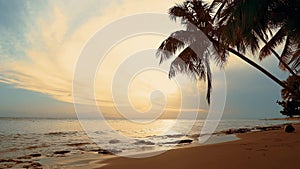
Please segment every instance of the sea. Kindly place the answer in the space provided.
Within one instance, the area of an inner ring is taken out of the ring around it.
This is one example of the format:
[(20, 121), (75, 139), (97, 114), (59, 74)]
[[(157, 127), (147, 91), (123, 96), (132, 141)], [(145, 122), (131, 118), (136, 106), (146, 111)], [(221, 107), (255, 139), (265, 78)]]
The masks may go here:
[[(39, 154), (44, 157), (53, 157), (60, 151), (66, 151), (68, 155), (106, 150), (115, 154), (129, 153), (164, 150), (175, 148), (180, 140), (193, 140), (196, 144), (199, 138), (199, 134), (205, 121), (203, 120), (197, 120), (191, 129), (186, 133), (186, 126), (191, 124), (191, 120), (180, 120), (179, 123), (172, 119), (163, 119), (141, 125), (137, 125), (126, 120), (114, 120), (100, 121), (89, 119), (80, 121), (91, 127), (88, 131), (84, 130), (78, 119), (74, 119), (22, 118), (0, 118), (0, 159), (15, 159), (26, 155)], [(294, 121), (276, 120), (221, 120), (218, 125), (215, 132), (224, 131), (230, 129), (245, 128), (249, 128), (257, 126), (265, 126), (278, 125), (287, 123), (291, 123)], [(238, 139), (234, 137), (224, 137), (213, 137), (204, 144), (207, 144)], [(116, 132), (131, 138), (130, 140), (124, 140), (116, 136)], [(111, 125), (112, 128), (102, 127), (108, 124)]]

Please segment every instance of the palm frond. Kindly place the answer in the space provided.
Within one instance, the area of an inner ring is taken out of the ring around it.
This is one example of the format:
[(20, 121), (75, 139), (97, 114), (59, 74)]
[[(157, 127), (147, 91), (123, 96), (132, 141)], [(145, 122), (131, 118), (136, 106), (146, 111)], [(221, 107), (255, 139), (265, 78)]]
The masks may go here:
[(195, 52), (194, 48), (196, 43), (195, 43), (190, 46), (184, 49), (178, 56), (171, 64), (169, 72), (169, 78), (173, 78), (175, 76), (179, 73), (183, 73), (188, 75), (191, 79), (196, 80), (200, 80), (207, 81), (207, 95), (206, 97), (209, 104), (210, 102), (210, 95), (212, 88), (212, 75), (210, 67), (209, 60), (208, 52), (206, 51), (205, 51), (201, 53)]
[(177, 18), (186, 17), (187, 13), (184, 5), (176, 4), (175, 6), (169, 9), (169, 15), (171, 19), (172, 20), (176, 21)]
[(287, 63), (289, 62), (291, 57), (292, 57), (293, 53), (293, 49), (292, 47), (293, 43), (292, 43), (290, 35), (288, 35), (286, 39), (285, 45), (283, 49), (283, 51), (281, 55), (281, 58), (283, 62)]
[(213, 0), (209, 8), (212, 10), (214, 9), (221, 4), (223, 4), (223, 2), (227, 1), (225, 0)]
[(300, 69), (299, 66), (300, 68), (300, 45), (299, 43), (298, 48), (294, 53), (289, 63), (287, 64), (292, 65), (292, 69), (297, 71), (298, 70)]
[(194, 25), (197, 25), (197, 22), (194, 17), (192, 12), (187, 6), (187, 2), (186, 2), (182, 4), (177, 4), (173, 7), (169, 9), (169, 15), (171, 19), (172, 20), (176, 21), (177, 18), (180, 18), (183, 25), (187, 24), (185, 23), (190, 23)]
[(211, 23), (212, 20), (210, 15), (212, 12), (208, 4), (203, 2), (202, 0), (194, 0), (192, 1), (186, 1), (182, 4), (177, 4), (173, 7), (169, 9), (169, 14), (171, 19), (176, 21), (177, 17), (181, 19), (181, 23), (187, 27), (188, 29), (186, 30), (195, 30), (195, 28), (197, 28), (203, 31), (207, 32), (212, 30), (212, 26)]
[(215, 20), (220, 18), (222, 11), (224, 8), (227, 3), (228, 5), (228, 0), (215, 0), (211, 3), (210, 10), (214, 10), (216, 7), (220, 5), (220, 6), (217, 11), (216, 11), (212, 20), (215, 21)]
[(297, 74), (299, 74), (300, 67), (299, 69), (300, 65), (300, 58), (298, 55), (297, 60), (296, 58), (292, 66), (293, 71), (294, 70), (296, 70)]
[(265, 46), (261, 49), (259, 55), (259, 59), (262, 60), (266, 57), (270, 55), (271, 55), (272, 49), (274, 50), (274, 48), (281, 44), (284, 40), (286, 35), (286, 33), (283, 27), (282, 28), (278, 30), (276, 34), (271, 38), (269, 42), (267, 42)]
[(177, 57), (171, 64), (170, 74), (169, 75), (170, 78), (174, 77), (178, 72), (185, 73), (189, 75), (194, 79), (205, 80), (205, 76), (201, 70), (205, 69), (205, 67), (209, 66), (209, 64), (205, 65), (209, 61), (205, 61), (209, 59), (207, 55), (208, 51), (208, 47), (206, 43), (205, 42), (201, 44), (201, 43), (196, 41), (196, 42), (185, 48)]
[(300, 57), (300, 48), (298, 48), (293, 55), (291, 59), (288, 64), (289, 64), (293, 63), (296, 59)]
[[(228, 1), (224, 8), (221, 12), (220, 17), (216, 18), (219, 22), (217, 23), (221, 29), (218, 29), (221, 31), (219, 39), (224, 43), (228, 44), (230, 47), (235, 48), (241, 53), (245, 54), (248, 49), (255, 55), (259, 48), (259, 42), (260, 42), (258, 37), (262, 37), (267, 40), (269, 36), (267, 32), (270, 29), (268, 25), (269, 22), (267, 12), (268, 14), (269, 3), (266, 1), (253, 0), (249, 1), (235, 0), (231, 0), (233, 1)], [(259, 10), (261, 12), (255, 12)]]
[(192, 43), (195, 41), (195, 33), (190, 31), (186, 31), (180, 30), (182, 31), (177, 31), (173, 33), (165, 40), (162, 43), (158, 49), (156, 55), (158, 57), (160, 57), (160, 63), (161, 63), (165, 60), (169, 59), (172, 56), (179, 50), (183, 48), (183, 47)]
[[(226, 65), (227, 59), (229, 54), (227, 50), (228, 47), (229, 46), (221, 43), (217, 43), (219, 41), (213, 42), (213, 46), (211, 47), (212, 49), (208, 51), (210, 52), (214, 52), (209, 55), (216, 56), (215, 58), (214, 56), (215, 63), (220, 67), (224, 67), (225, 63)], [(217, 52), (217, 54), (214, 53)]]
[(249, 46), (251, 50), (252, 54), (254, 54), (258, 51), (259, 47), (259, 40), (257, 36), (256, 36), (254, 31), (253, 31), (250, 36), (246, 37), (246, 42), (245, 40), (246, 46)]
[(165, 40), (164, 40), (158, 49), (156, 55), (158, 57), (160, 57), (160, 63), (164, 62), (163, 61), (168, 59), (175, 54), (178, 49), (183, 47), (186, 45), (183, 42), (177, 39), (172, 37), (169, 37)]
[(194, 63), (197, 59), (197, 54), (193, 51), (191, 47), (186, 47), (171, 64), (169, 74), (169, 78), (173, 78), (178, 72), (183, 73), (189, 75), (192, 79), (196, 79), (198, 72)]

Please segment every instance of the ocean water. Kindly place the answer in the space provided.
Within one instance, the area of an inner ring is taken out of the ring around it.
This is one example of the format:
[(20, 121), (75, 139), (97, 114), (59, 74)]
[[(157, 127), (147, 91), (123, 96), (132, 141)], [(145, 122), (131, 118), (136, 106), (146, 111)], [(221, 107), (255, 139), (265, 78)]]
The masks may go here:
[[(124, 120), (110, 120), (106, 121), (88, 120), (84, 120), (84, 123), (88, 124), (89, 128), (89, 136), (84, 130), (77, 119), (40, 119), (18, 118), (0, 118), (0, 159), (16, 158), (32, 154), (38, 153), (45, 157), (51, 157), (56, 156), (55, 151), (70, 151), (68, 155), (89, 152), (97, 152), (101, 148), (115, 153), (138, 152), (158, 150), (173, 148), (179, 140), (190, 139), (197, 143), (199, 134), (204, 122), (203, 120), (198, 120), (194, 125), (187, 135), (183, 134), (187, 131), (186, 126), (192, 122), (189, 120), (180, 120), (175, 127), (175, 120), (164, 119), (155, 121), (148, 124), (140, 125)], [(288, 121), (280, 120), (222, 120), (215, 132), (224, 131), (224, 130), (248, 127), (277, 125), (286, 123)], [(116, 132), (131, 138), (131, 140), (123, 140), (115, 136)], [(105, 123), (111, 125), (111, 129), (102, 129)]]

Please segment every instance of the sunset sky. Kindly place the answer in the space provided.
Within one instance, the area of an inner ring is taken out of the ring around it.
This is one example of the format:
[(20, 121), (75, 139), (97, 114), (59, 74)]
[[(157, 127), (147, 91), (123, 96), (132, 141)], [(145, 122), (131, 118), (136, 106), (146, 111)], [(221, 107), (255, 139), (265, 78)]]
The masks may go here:
[[(38, 1), (30, 0), (26, 1), (10, 0), (0, 0), (0, 33), (1, 37), (0, 44), (0, 117), (75, 117), (72, 94), (72, 80), (77, 59), (84, 45), (95, 32), (114, 21), (123, 17), (141, 13), (160, 13), (165, 14), (172, 5), (182, 1), (168, 0), (163, 1), (157, 0), (91, 0), (87, 1), (73, 0), (60, 1), (60, 0)], [(280, 87), (258, 71), (234, 56), (231, 56), (225, 68), (227, 87), (227, 97), (224, 118), (255, 118), (278, 117), (280, 108), (275, 102), (280, 99)], [(118, 67), (127, 56), (143, 49), (157, 49), (165, 37), (161, 35), (144, 35), (127, 39), (111, 49), (104, 60), (95, 80), (95, 96), (103, 110), (109, 116), (114, 117), (115, 110), (110, 89), (112, 80)], [(149, 94), (159, 88), (168, 100), (166, 108), (166, 118), (173, 117), (172, 113), (178, 109), (180, 93), (174, 80), (169, 80), (166, 74), (153, 70), (135, 78), (128, 90), (132, 105), (139, 111), (147, 111), (151, 106)], [(259, 63), (282, 80), (289, 74), (279, 71), (277, 60), (272, 56)], [(195, 100), (193, 95), (196, 89), (190, 86), (196, 85), (183, 76), (177, 79), (186, 81), (180, 91), (191, 95), (186, 98), (192, 105)], [(190, 109), (189, 106), (182, 108), (185, 112), (198, 111), (203, 114), (207, 109), (205, 98), (205, 85), (201, 83), (197, 87), (202, 96), (199, 110)], [(163, 98), (158, 94), (153, 101), (152, 106), (160, 107)], [(122, 71), (122, 76), (126, 77), (133, 68), (129, 68)], [(148, 59), (155, 59), (155, 53), (144, 56), (146, 63)], [(118, 96), (125, 99), (125, 94), (119, 91)], [(216, 80), (214, 90), (218, 90), (218, 80)], [(255, 57), (249, 57), (257, 61)], [(169, 33), (175, 30), (170, 29)], [(143, 64), (142, 61), (136, 64)]]

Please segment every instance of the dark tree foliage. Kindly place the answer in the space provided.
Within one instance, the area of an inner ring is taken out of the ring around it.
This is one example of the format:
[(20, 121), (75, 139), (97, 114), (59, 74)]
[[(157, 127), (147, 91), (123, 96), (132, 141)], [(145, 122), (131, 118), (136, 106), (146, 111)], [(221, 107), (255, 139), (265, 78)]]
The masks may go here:
[(298, 116), (300, 115), (300, 102), (296, 100), (288, 100), (286, 101), (277, 101), (277, 103), (283, 107), (283, 110), (280, 111), (281, 114), (287, 116), (291, 117)]
[(287, 116), (291, 117), (300, 115), (300, 100), (298, 99), (300, 95), (300, 77), (297, 75), (292, 75), (285, 81), (283, 82), (293, 91), (295, 91), (292, 93), (284, 88), (281, 93), (282, 95), (283, 101), (277, 101), (277, 103), (283, 107), (283, 109), (280, 113)]

